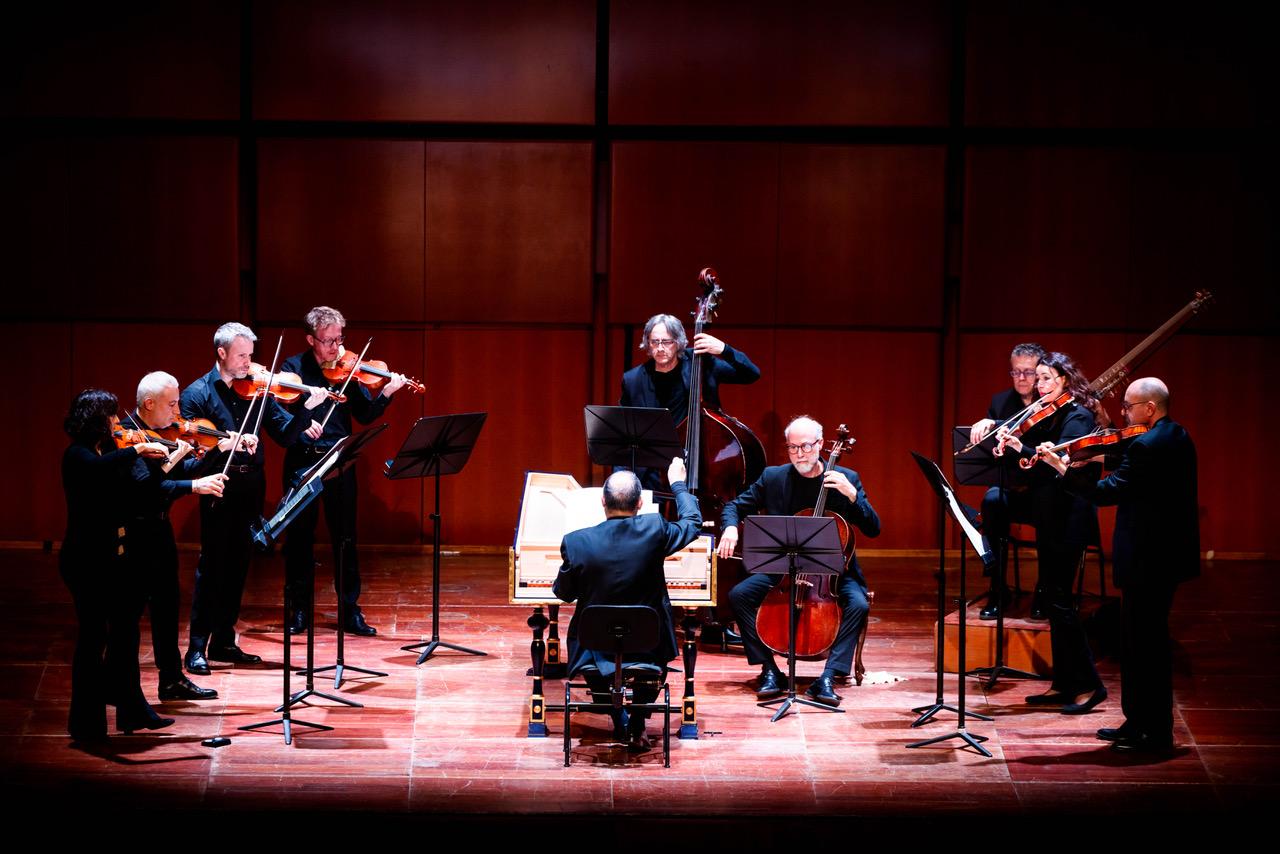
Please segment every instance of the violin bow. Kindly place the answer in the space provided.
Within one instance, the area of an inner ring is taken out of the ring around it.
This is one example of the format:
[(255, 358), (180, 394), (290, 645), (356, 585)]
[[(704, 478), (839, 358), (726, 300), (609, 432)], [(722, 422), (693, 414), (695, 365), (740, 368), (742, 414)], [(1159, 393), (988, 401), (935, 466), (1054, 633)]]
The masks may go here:
[[(361, 364), (372, 342), (371, 336), (357, 359), (356, 363), (341, 387), (338, 392), (340, 396), (344, 395), (349, 384), (358, 371)], [(338, 403), (336, 399), (333, 399), (329, 411), (321, 422), (322, 431), (329, 419), (335, 410)]]
[[(278, 339), (276, 351), (266, 383), (261, 393), (262, 403), (258, 411), (258, 415), (253, 434), (256, 438), (261, 425), (266, 406), (266, 400), (269, 395), (273, 381), (283, 342), (283, 333)], [(237, 435), (237, 441), (228, 454), (222, 474), (226, 475), (238, 446), (245, 436), (244, 430), (253, 411), (254, 405), (258, 398), (257, 394), (251, 400)]]

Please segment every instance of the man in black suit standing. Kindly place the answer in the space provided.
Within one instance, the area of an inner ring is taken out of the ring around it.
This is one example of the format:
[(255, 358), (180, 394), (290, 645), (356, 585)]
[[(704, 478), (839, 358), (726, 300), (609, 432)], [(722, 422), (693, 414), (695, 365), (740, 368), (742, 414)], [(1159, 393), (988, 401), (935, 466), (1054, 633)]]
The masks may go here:
[[(739, 539), (739, 518), (757, 513), (788, 515), (814, 507), (821, 489), (831, 489), (826, 506), (870, 538), (880, 534), (880, 521), (855, 471), (837, 465), (825, 473), (821, 455), (823, 444), (823, 425), (803, 415), (786, 426), (784, 435), (791, 464), (767, 467), (759, 479), (723, 508), (719, 557), (731, 557)], [(857, 641), (869, 609), (865, 583), (855, 554), (838, 581), (837, 595), (842, 612), (841, 626), (831, 647), (823, 674), (805, 691), (811, 698), (828, 705), (838, 706), (842, 698), (834, 691), (833, 678), (850, 674)], [(749, 663), (763, 666), (756, 695), (763, 699), (781, 694), (786, 683), (769, 648), (760, 639), (755, 617), (767, 594), (783, 580), (783, 575), (752, 574), (736, 585), (729, 594)]]
[[(608, 693), (614, 667), (612, 656), (580, 647), (578, 637), (578, 616), (590, 605), (645, 605), (656, 609), (660, 621), (658, 646), (650, 653), (629, 655), (626, 661), (656, 664), (664, 674), (668, 663), (676, 657), (677, 649), (664, 573), (664, 558), (681, 550), (699, 535), (702, 520), (696, 499), (686, 490), (684, 463), (677, 457), (669, 466), (668, 475), (679, 513), (679, 521), (671, 524), (656, 513), (639, 515), (643, 499), (639, 478), (629, 471), (614, 472), (605, 482), (602, 499), (607, 519), (598, 525), (565, 534), (561, 546), (563, 562), (553, 588), (555, 595), (566, 602), (579, 602), (568, 630), (569, 675), (583, 674), (594, 693)], [(636, 713), (629, 718), (628, 733), (632, 746), (643, 750), (649, 745), (644, 730), (647, 714)], [(657, 697), (657, 683), (636, 683), (634, 698), (637, 703), (650, 703)], [(615, 719), (615, 729), (621, 729), (621, 721)]]
[(1098, 738), (1114, 742), (1112, 749), (1166, 755), (1172, 751), (1172, 665), (1168, 618), (1177, 584), (1200, 575), (1196, 452), (1188, 431), (1168, 417), (1169, 391), (1161, 380), (1150, 377), (1134, 380), (1127, 389), (1122, 407), (1128, 424), (1146, 426), (1148, 430), (1130, 442), (1117, 469), (1105, 479), (1097, 481), (1051, 452), (1044, 459), (1066, 478), (1069, 489), (1101, 506), (1117, 505), (1113, 552), (1114, 581), (1122, 591), (1122, 707), (1126, 719), (1120, 727), (1099, 729)]

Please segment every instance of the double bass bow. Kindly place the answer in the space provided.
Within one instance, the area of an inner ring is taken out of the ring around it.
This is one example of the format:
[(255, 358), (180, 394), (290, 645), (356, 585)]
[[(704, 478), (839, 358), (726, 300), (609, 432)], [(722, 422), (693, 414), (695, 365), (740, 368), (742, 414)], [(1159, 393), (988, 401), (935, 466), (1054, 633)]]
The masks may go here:
[[(837, 592), (838, 576), (799, 574), (796, 581), (803, 587), (796, 594), (795, 614), (795, 657), (803, 659), (819, 658), (830, 648), (838, 633), (842, 618)], [(757, 612), (756, 625), (761, 642), (781, 655), (788, 652), (790, 633), (788, 616), (792, 614), (792, 585), (788, 575), (779, 585), (769, 592)], [(796, 512), (795, 516), (825, 516), (834, 518), (846, 567), (854, 554), (854, 538), (848, 521), (833, 511), (826, 510), (827, 493), (833, 487), (822, 487), (814, 507)], [(833, 469), (842, 454), (855, 443), (845, 425), (840, 424), (820, 478)]]

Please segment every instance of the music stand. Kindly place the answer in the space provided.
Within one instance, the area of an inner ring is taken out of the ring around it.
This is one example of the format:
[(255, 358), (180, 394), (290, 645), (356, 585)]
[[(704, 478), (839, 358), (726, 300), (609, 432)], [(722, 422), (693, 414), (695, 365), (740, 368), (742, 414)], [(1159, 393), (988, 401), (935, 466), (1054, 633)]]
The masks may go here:
[(945, 597), (945, 575), (946, 515), (949, 510), (976, 549), (982, 554), (981, 539), (956, 500), (954, 492), (936, 463), (916, 453), (910, 452), (939, 500), (939, 605), (936, 665), (938, 676), (938, 702), (931, 707), (917, 707), (914, 712), (926, 712), (912, 726), (917, 726), (926, 722), (942, 708), (957, 712), (959, 720), (956, 731), (929, 739), (908, 744), (906, 748), (918, 748), (958, 737), (988, 759), (993, 755), (979, 744), (989, 737), (967, 733), (964, 718), (973, 717), (990, 721), (991, 717), (965, 711), (965, 676), (963, 672), (965, 657), (965, 579), (962, 572), (960, 576), (959, 643), (958, 703), (955, 707), (943, 704), (943, 664), (942, 655), (944, 639)]
[(488, 653), (441, 641), (439, 631), (440, 592), (441, 523), (440, 479), (442, 475), (458, 474), (466, 464), (488, 414), (481, 412), (426, 417), (419, 419), (412, 428), (394, 459), (387, 461), (384, 474), (389, 479), (434, 477), (435, 502), (434, 511), (430, 516), (433, 523), (432, 586), (432, 635), (430, 640), (402, 647), (403, 651), (422, 651), (416, 662), (419, 666), (441, 647), (472, 655), (483, 656)]
[[(322, 491), (324, 475), (337, 463), (339, 456), (349, 437), (343, 437), (306, 473), (302, 483), (283, 498), (271, 520), (261, 519), (251, 526), (252, 541), (260, 551), (269, 552), (280, 535)], [(293, 720), (290, 711), (292, 705), (290, 692), (291, 666), (291, 639), (288, 629), (291, 606), (287, 583), (284, 588), (282, 625), (284, 629), (282, 678), (283, 682), (283, 703), (275, 711), (282, 713), (281, 718), (238, 727), (242, 731), (253, 731), (278, 724), (282, 725), (285, 745), (292, 743), (292, 728), (294, 724), (322, 731), (333, 731), (333, 727), (300, 720)], [(343, 698), (324, 696), (341, 703), (353, 704)]]
[(782, 703), (770, 721), (775, 722), (781, 718), (798, 702), (828, 712), (841, 713), (845, 711), (797, 695), (795, 690), (796, 636), (798, 589), (796, 578), (799, 572), (816, 575), (841, 575), (845, 568), (844, 558), (834, 520), (828, 517), (750, 516), (745, 520), (743, 530), (743, 564), (747, 572), (779, 575), (784, 558), (791, 583), (791, 596), (788, 638), (788, 691), (784, 696), (758, 703), (763, 708)]
[(634, 472), (638, 466), (660, 468), (669, 465), (673, 458), (682, 455), (684, 448), (676, 433), (674, 421), (666, 408), (653, 408), (589, 405), (584, 408), (588, 452), (593, 462), (603, 466), (625, 466)]
[[(314, 674), (334, 671), (334, 690), (340, 689), (345, 670), (350, 670), (374, 677), (386, 677), (388, 673), (345, 664), (345, 630), (346, 618), (344, 588), (345, 562), (348, 550), (354, 547), (349, 535), (340, 540), (337, 551), (336, 593), (337, 599), (337, 649), (335, 663), (318, 668), (314, 667), (314, 577), (312, 578), (307, 637), (307, 667), (298, 673), (307, 677), (306, 689), (293, 697), (290, 702), (295, 703), (313, 694), (335, 700), (357, 707), (363, 707), (362, 704), (314, 691)], [(352, 468), (365, 446), (384, 431), (388, 425), (384, 423), (349, 437), (350, 441), (342, 452), (338, 463), (322, 476), (324, 481), (336, 480)], [(314, 467), (303, 474), (304, 479), (314, 471)]]
[[(995, 441), (992, 436), (966, 453), (959, 453), (969, 442), (969, 428), (958, 426), (953, 429), (952, 442), (956, 453), (954, 457), (955, 474), (958, 485), (997, 486), (1004, 501), (1009, 487), (1025, 485), (1028, 479), (1020, 467), (1013, 465), (1014, 456), (996, 457), (993, 452)], [(1005, 666), (1004, 620), (1007, 609), (1002, 595), (1006, 589), (1008, 536), (996, 540), (996, 565), (991, 572), (998, 580), (1001, 598), (996, 611), (995, 640), (995, 659), (991, 666), (966, 671), (966, 675), (977, 677), (988, 676), (987, 689), (993, 688), (1000, 676), (1024, 679), (1039, 679), (1039, 675)], [(960, 572), (964, 574), (966, 552), (962, 549)], [(968, 602), (962, 599), (961, 609), (967, 609)], [(959, 669), (964, 670), (966, 664), (962, 661)], [(988, 537), (989, 545), (993, 538)]]

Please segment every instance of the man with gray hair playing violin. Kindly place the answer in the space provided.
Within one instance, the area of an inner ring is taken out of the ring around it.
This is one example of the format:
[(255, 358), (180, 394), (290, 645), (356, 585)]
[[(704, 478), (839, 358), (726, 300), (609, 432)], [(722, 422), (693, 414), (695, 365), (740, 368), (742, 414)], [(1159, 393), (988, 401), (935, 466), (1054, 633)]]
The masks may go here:
[[(211, 371), (188, 386), (181, 394), (180, 409), (184, 419), (208, 418), (220, 431), (246, 433), (226, 464), (229, 477), (220, 500), (208, 495), (200, 497), (201, 545), (191, 611), (189, 644), (184, 663), (189, 674), (210, 675), (209, 660), (244, 665), (261, 661), (259, 656), (244, 652), (237, 644), (235, 628), (252, 553), (251, 525), (261, 517), (265, 497), (264, 450), (254, 430), (258, 419), (274, 441), (287, 448), (311, 423), (309, 418), (291, 416), (267, 391), (242, 397), (232, 386), (255, 373), (252, 358), (257, 336), (245, 325), (233, 322), (221, 325), (214, 335), (215, 365)], [(323, 388), (306, 389), (306, 408), (314, 409), (330, 396)]]

